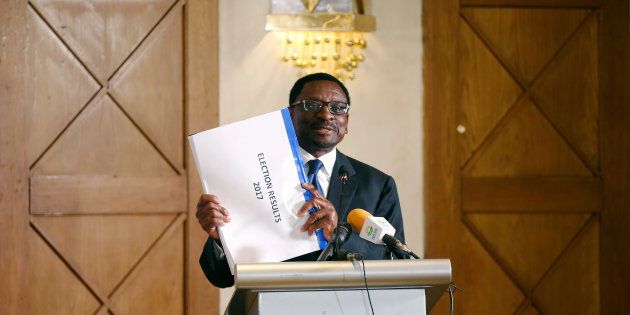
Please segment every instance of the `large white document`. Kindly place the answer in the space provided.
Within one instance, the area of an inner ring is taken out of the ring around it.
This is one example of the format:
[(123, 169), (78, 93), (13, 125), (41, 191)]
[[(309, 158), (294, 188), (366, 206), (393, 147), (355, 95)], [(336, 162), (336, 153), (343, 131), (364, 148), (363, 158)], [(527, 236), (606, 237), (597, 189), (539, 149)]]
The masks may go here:
[(219, 229), (222, 245), (233, 275), (235, 263), (279, 262), (321, 249), (325, 242), (315, 234), (311, 236), (299, 230), (308, 217), (297, 217), (297, 211), (312, 196), (300, 186), (306, 179), (297, 140), (288, 109), (280, 110), (188, 136), (189, 141), (202, 183), (204, 191), (218, 196), (230, 213), (232, 220)]

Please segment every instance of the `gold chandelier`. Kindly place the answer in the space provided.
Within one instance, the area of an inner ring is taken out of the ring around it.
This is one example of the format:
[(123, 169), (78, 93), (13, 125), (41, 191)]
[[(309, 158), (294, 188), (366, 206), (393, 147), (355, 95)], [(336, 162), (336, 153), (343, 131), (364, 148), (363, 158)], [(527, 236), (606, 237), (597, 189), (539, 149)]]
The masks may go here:
[(363, 1), (359, 0), (271, 0), (271, 14), (267, 15), (266, 30), (280, 32), (283, 49), (281, 60), (292, 64), (301, 69), (300, 76), (315, 72), (325, 72), (335, 76), (342, 81), (355, 78), (354, 70), (365, 58), (363, 51), (366, 47), (366, 41), (363, 36), (363, 32), (373, 32), (375, 28), (375, 18), (364, 14)]

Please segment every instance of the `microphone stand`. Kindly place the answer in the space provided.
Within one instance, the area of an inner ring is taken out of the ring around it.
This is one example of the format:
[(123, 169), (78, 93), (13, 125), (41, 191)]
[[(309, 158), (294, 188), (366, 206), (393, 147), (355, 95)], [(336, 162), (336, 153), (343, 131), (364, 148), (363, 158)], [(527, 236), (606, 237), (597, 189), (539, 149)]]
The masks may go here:
[(335, 261), (359, 261), (363, 259), (362, 255), (359, 253), (351, 252), (341, 249), (337, 254), (336, 256), (333, 256), (332, 260)]
[[(339, 237), (334, 238), (334, 244), (333, 253), (330, 260), (345, 260), (348, 253), (344, 250), (340, 249), (340, 247), (349, 237), (351, 233), (351, 227), (345, 239), (340, 241)], [(339, 170), (339, 178), (342, 184), (342, 186), (339, 203), (340, 207), (343, 207), (342, 203), (343, 199), (343, 195), (345, 191), (346, 183), (348, 180), (348, 174), (346, 170), (345, 166), (341, 166)], [(340, 225), (335, 229), (337, 229), (341, 226), (349, 227), (349, 224), (345, 222), (344, 218), (344, 223)], [(345, 218), (345, 210), (344, 212), (344, 216)]]
[(338, 225), (335, 229), (331, 238), (331, 241), (318, 257), (316, 261), (323, 261), (327, 260), (331, 256), (334, 258), (339, 246), (344, 243), (348, 239), (351, 232), (351, 226), (347, 223), (343, 223), (345, 224)]

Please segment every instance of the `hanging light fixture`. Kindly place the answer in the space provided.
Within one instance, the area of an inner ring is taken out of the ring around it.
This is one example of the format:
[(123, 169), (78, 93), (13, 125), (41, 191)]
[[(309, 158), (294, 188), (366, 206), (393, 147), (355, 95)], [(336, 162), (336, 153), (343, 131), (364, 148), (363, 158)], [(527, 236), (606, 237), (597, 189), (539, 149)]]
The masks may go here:
[(354, 70), (365, 58), (363, 53), (367, 43), (363, 36), (363, 32), (373, 32), (375, 28), (375, 18), (364, 14), (363, 0), (271, 0), (271, 14), (267, 14), (266, 30), (280, 32), (283, 49), (282, 61), (292, 64), (301, 69), (300, 76), (315, 72), (325, 72), (335, 76), (342, 81), (355, 78)]

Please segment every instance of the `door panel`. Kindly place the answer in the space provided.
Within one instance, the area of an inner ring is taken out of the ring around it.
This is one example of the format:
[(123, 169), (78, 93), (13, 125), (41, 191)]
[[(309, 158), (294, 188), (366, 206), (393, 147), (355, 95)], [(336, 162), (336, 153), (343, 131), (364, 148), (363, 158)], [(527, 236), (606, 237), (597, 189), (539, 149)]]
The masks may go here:
[[(464, 314), (511, 314), (526, 297), (516, 284), (497, 263), (491, 252), (484, 249), (484, 244), (481, 239), (473, 234), (470, 229), (463, 229), (458, 242), (461, 246), (461, 256), (466, 259), (458, 259), (454, 257), (450, 257), (453, 262), (454, 283), (467, 293), (465, 301), (461, 295), (457, 295), (458, 302), (456, 309)], [(442, 296), (442, 307), (434, 308), (432, 313), (439, 314), (443, 311), (445, 298)]]
[[(472, 133), (478, 125), (489, 133), (477, 146), (470, 146), (471, 156), (461, 163), (460, 182), (465, 182), (468, 190), (477, 190), (476, 185), (485, 180), (494, 180), (499, 189), (510, 182), (520, 181), (521, 186), (511, 186), (506, 198), (516, 204), (519, 200), (513, 197), (528, 193), (520, 202), (520, 207), (505, 204), (490, 211), (483, 204), (469, 205), (470, 200), (462, 195), (461, 209), (470, 209), (462, 214), (462, 224), (494, 259), (487, 263), (496, 264), (520, 290), (522, 297), (518, 304), (504, 313), (537, 312), (544, 314), (571, 314), (570, 309), (565, 308), (566, 301), (549, 298), (549, 287), (560, 288), (563, 280), (553, 274), (562, 273), (581, 287), (580, 314), (598, 314), (598, 281), (598, 259), (591, 260), (590, 274), (582, 274), (581, 261), (567, 261), (565, 255), (578, 250), (596, 258), (599, 249), (574, 240), (583, 238), (587, 225), (598, 226), (597, 207), (588, 208), (580, 213), (568, 212), (558, 206), (580, 196), (567, 187), (557, 203), (548, 203), (546, 192), (534, 189), (539, 183), (561, 178), (566, 180), (556, 182), (557, 186), (569, 185), (573, 182), (593, 178), (598, 170), (597, 157), (597, 74), (596, 15), (585, 9), (561, 8), (500, 8), (466, 7), (461, 9), (460, 30), (469, 27), (470, 31), (460, 33), (460, 43), (471, 42), (471, 35), (484, 45), (462, 45), (459, 55), (462, 68), (470, 70), (461, 73), (461, 83), (464, 87), (481, 80), (483, 94), (463, 94), (457, 114), (468, 119), (459, 123)], [(498, 62), (509, 76), (502, 79), (505, 85), (515, 81), (519, 86), (518, 99), (509, 105), (505, 92), (491, 80), (483, 79), (488, 76), (484, 62), (495, 68)], [(468, 278), (459, 285), (474, 291), (481, 281), (494, 281), (490, 279)], [(500, 118), (466, 126), (477, 117), (480, 110)], [(465, 298), (462, 307), (471, 313), (478, 313), (470, 303), (478, 304)], [(486, 106), (485, 99), (495, 99), (507, 108)], [(546, 204), (546, 209), (532, 213), (540, 204)], [(486, 304), (496, 303), (486, 297), (482, 297)], [(484, 56), (483, 60), (475, 60), (468, 56)], [(472, 272), (473, 265), (469, 267), (459, 272)], [(588, 236), (596, 242), (598, 234)], [(495, 196), (488, 195), (486, 200), (493, 201)], [(476, 63), (474, 68), (469, 68), (468, 63)], [(602, 199), (598, 193), (594, 199)], [(572, 63), (581, 64), (573, 68)], [(495, 58), (488, 58), (488, 52)]]
[(465, 223), (480, 241), (485, 245), (502, 267), (513, 279), (518, 286), (527, 290), (533, 289), (549, 267), (584, 225), (590, 217), (590, 214), (550, 214), (538, 213), (534, 214), (524, 213), (470, 213), (465, 218)]
[(218, 0), (97, 0), (89, 1), (18, 0), (3, 2), (0, 53), (1, 66), (0, 163), (0, 233), (3, 285), (0, 289), (0, 314), (79, 314), (172, 313), (206, 314), (218, 311), (218, 290), (208, 283), (198, 266), (197, 259), (207, 237), (193, 218), (197, 197), (202, 191), (194, 170), (186, 166), (194, 163), (185, 150), (185, 135), (218, 126), (218, 39)]
[(139, 263), (130, 272), (127, 278), (111, 294), (112, 303), (120, 308), (124, 314), (184, 314), (184, 286), (183, 281), (184, 263), (184, 253), (181, 249), (184, 238), (183, 228), (184, 216), (180, 215), (177, 219), (173, 221), (158, 239), (153, 247)]
[(590, 10), (578, 9), (551, 9), (529, 8), (496, 8), (474, 7), (461, 8), (462, 18), (472, 27), (487, 44), (500, 61), (510, 70), (510, 74), (519, 82), (528, 83), (533, 82), (538, 75), (583, 20)]
[[(182, 133), (183, 127), (183, 88), (184, 62), (182, 49), (172, 49), (173, 43), (183, 43), (183, 17), (181, 13), (168, 15), (151, 33), (143, 43), (114, 77), (110, 81), (110, 93), (125, 112), (166, 159), (179, 173), (183, 168), (183, 139)], [(147, 115), (149, 109), (151, 114)]]
[(36, 9), (47, 22), (53, 31), (58, 34), (73, 50), (82, 63), (100, 82), (104, 82), (122, 65), (132, 52), (160, 21), (160, 20), (177, 0), (128, 1), (124, 0), (104, 1), (75, 1), (33, 0), (29, 4)]
[(143, 135), (140, 131), (113, 100), (111, 96), (103, 92), (92, 102), (81, 113), (33, 167), (32, 172), (37, 175), (94, 175), (113, 174), (123, 176), (149, 176), (154, 175), (164, 176), (169, 175), (176, 176), (175, 171)]
[[(600, 296), (596, 290), (600, 285), (599, 274), (599, 243), (600, 233), (598, 220), (591, 220), (580, 232), (555, 263), (533, 293), (533, 299), (543, 314), (600, 314)], [(567, 300), (566, 289), (570, 289), (571, 295)]]
[[(597, 26), (598, 20), (595, 14), (591, 14), (576, 31), (572, 40), (568, 41), (532, 86), (531, 97), (549, 119), (575, 150), (576, 155), (585, 160), (590, 168), (596, 172), (599, 168), (599, 131), (598, 124), (599, 120), (598, 107), (592, 104), (598, 104), (599, 82), (598, 78), (597, 33)], [(580, 90), (576, 94), (576, 89)]]
[(61, 40), (31, 6), (28, 6), (27, 12), (29, 35), (29, 71), (26, 75), (34, 88), (30, 89), (32, 93), (28, 118), (33, 122), (29, 124), (29, 137), (28, 141), (29, 165), (33, 165), (36, 160), (45, 152), (47, 148), (75, 117), (100, 88), (98, 83), (73, 55)]
[(29, 287), (30, 314), (107, 314), (183, 314), (185, 305), (185, 226), (188, 200), (187, 179), (184, 161), (184, 63), (184, 1), (54, 1), (34, 0), (28, 3), (30, 66), (28, 75), (34, 79), (29, 87), (33, 91), (28, 118), (31, 132), (29, 146), (30, 176), (30, 254), (35, 258), (30, 265), (31, 272), (37, 276)]
[[(51, 239), (59, 245), (56, 249), (66, 257), (71, 258), (88, 277), (95, 280), (95, 284), (102, 288), (106, 292), (112, 292), (124, 279), (129, 271), (149, 252), (155, 241), (174, 219), (176, 215), (148, 216), (126, 215), (92, 215), (84, 216), (42, 217), (36, 220), (39, 228), (46, 231)], [(128, 242), (131, 238), (134, 242)]]
[(50, 246), (41, 235), (32, 230), (28, 237), (29, 259), (30, 268), (29, 273), (33, 283), (28, 286), (28, 305), (29, 309), (27, 313), (32, 314), (91, 314), (102, 304), (73, 272), (69, 266), (55, 250), (54, 247)]
[(471, 75), (475, 75), (476, 80), (461, 80), (461, 106), (468, 110), (459, 112), (461, 125), (465, 129), (461, 136), (459, 153), (462, 165), (469, 159), (475, 149), (480, 147), (482, 143), (508, 110), (518, 99), (522, 93), (522, 89), (493, 55), (483, 42), (466, 23), (461, 23), (459, 28), (460, 36), (460, 58), (461, 78), (466, 78)]
[(555, 130), (529, 98), (523, 97), (513, 107), (483, 144), (462, 168), (463, 176), (479, 177), (546, 176), (587, 176), (591, 175), (590, 171), (574, 153), (571, 148)]

